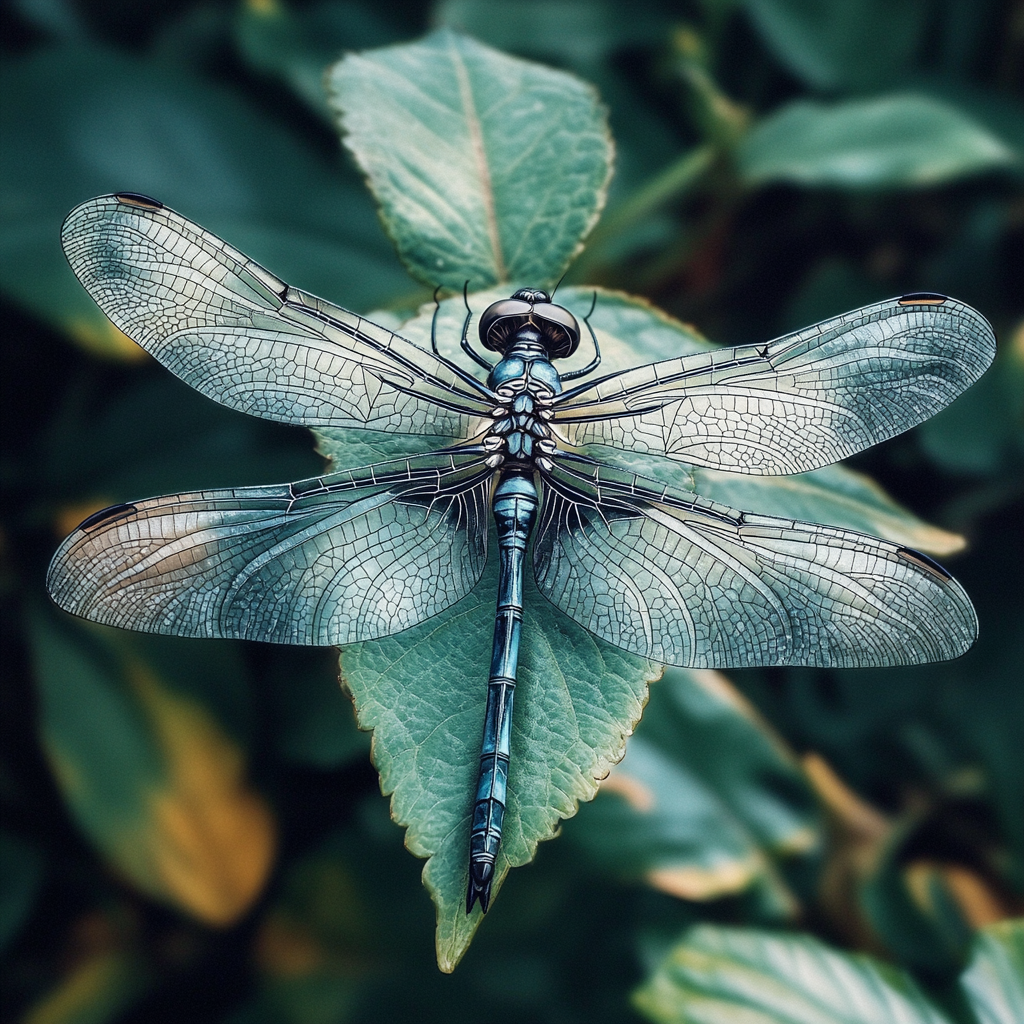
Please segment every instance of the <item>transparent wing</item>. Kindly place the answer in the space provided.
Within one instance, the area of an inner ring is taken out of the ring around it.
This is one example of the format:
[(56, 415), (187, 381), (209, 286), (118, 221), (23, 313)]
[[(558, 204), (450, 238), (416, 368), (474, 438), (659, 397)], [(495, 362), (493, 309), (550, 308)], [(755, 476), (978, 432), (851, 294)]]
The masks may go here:
[(915, 551), (852, 531), (736, 511), (689, 494), (673, 493), (653, 482), (578, 462), (558, 461), (544, 476), (544, 502), (534, 546), (534, 568), (540, 591), (578, 623), (613, 644), (661, 663), (714, 668), (790, 665), (857, 667), (917, 664), (957, 657), (969, 648), (978, 633), (975, 612), (963, 589), (939, 566)]
[(288, 285), (213, 235), (152, 200), (123, 194), (94, 198), (71, 211), (62, 230), (63, 247), (73, 271), (111, 321), (180, 378), (205, 395), (228, 406), (267, 419), (310, 426), (361, 427), (398, 432), (463, 438), (473, 431), (475, 418), (488, 415), (492, 405), (483, 386), (469, 383), (432, 354), (357, 315)]
[(339, 645), (396, 633), (442, 611), (468, 594), (480, 578), (486, 559), (488, 492), (491, 472), (477, 457), (437, 455), (379, 464), (356, 473), (340, 473), (291, 485), (200, 491), (116, 506), (87, 519), (64, 541), (51, 562), (46, 584), (54, 602), (69, 612), (108, 625), (180, 636), (238, 638), (311, 645)]
[(753, 474), (793, 474), (829, 465), (912, 427), (940, 410), (982, 375), (995, 355), (995, 337), (986, 319), (970, 307), (944, 296), (920, 293), (866, 307), (759, 346), (740, 346), (650, 364), (571, 389), (555, 400), (554, 422), (572, 445), (594, 443), (662, 455), (690, 464)]

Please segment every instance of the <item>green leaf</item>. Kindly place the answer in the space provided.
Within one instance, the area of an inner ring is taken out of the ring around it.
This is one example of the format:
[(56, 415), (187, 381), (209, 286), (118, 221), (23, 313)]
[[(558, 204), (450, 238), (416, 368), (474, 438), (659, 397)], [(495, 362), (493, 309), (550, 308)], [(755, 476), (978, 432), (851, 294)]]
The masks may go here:
[(749, 186), (758, 186), (774, 182), (788, 182), (804, 186), (867, 189), (933, 186), (1017, 163), (1017, 156), (1004, 142), (955, 107), (927, 96), (907, 93), (831, 104), (800, 100), (791, 102), (756, 125), (742, 140), (737, 153), (740, 173)]
[(5, 952), (8, 945), (18, 932), (34, 902), (43, 879), (43, 859), (36, 847), (3, 828), (0, 832), (0, 953)]
[(143, 998), (155, 983), (154, 972), (137, 948), (117, 948), (91, 951), (75, 960), (55, 986), (32, 1005), (21, 1019), (24, 1024), (110, 1024), (124, 1018), (127, 1010)]
[(580, 247), (602, 208), (611, 169), (612, 147), (604, 112), (592, 88), (569, 74), (515, 59), (448, 30), (437, 31), (418, 43), (347, 56), (330, 71), (328, 87), (346, 142), (379, 202), (381, 218), (411, 273), (428, 284), (459, 290), (467, 279), (477, 288), (511, 280), (524, 280), (539, 288), (556, 280)]
[(633, 1000), (640, 1011), (657, 1024), (801, 1024), (877, 1024), (899, 1020), (903, 1024), (949, 1024), (948, 1020), (926, 999), (909, 975), (865, 956), (837, 952), (810, 936), (703, 925), (690, 930), (637, 992)]
[(725, 678), (717, 672), (670, 669), (653, 689), (639, 733), (631, 739), (625, 759), (613, 769), (597, 798), (565, 831), (601, 865), (633, 878), (643, 877), (658, 889), (689, 899), (708, 899), (742, 891), (759, 882), (768, 882), (779, 894), (783, 890), (772, 865), (773, 858), (807, 853), (819, 843), (817, 803), (793, 755)]
[(978, 1024), (1017, 1024), (1024, 1019), (1024, 918), (996, 923), (985, 928), (976, 936), (972, 959), (961, 977), (961, 986), (974, 1012)]
[(522, 52), (558, 62), (586, 66), (606, 58), (618, 49), (661, 43), (671, 23), (665, 11), (655, 5), (639, 3), (632, 6), (629, 17), (623, 17), (622, 8), (612, 0), (502, 0), (500, 17), (495, 17), (495, 6), (491, 0), (445, 0), (437, 6), (435, 17), (439, 23), (483, 40), (500, 49)]
[(276, 846), (276, 825), (265, 802), (244, 782), (244, 758), (238, 744), (222, 730), (207, 704), (189, 691), (212, 666), (238, 679), (241, 669), (230, 670), (224, 643), (206, 648), (213, 661), (206, 664), (192, 644), (186, 685), (169, 686), (160, 657), (146, 657), (171, 638), (138, 639), (108, 627), (59, 625), (47, 614), (35, 615), (30, 629), (40, 701), (40, 732), (43, 748), (72, 815), (110, 864), (143, 892), (218, 927), (233, 923), (249, 908), (267, 880)]
[(395, 35), (381, 19), (377, 11), (357, 3), (323, 2), (294, 9), (280, 3), (243, 3), (238, 8), (234, 26), (235, 41), (241, 55), (256, 70), (281, 80), (314, 111), (333, 124), (333, 118), (325, 88), (325, 73), (340, 52), (381, 46), (393, 41)]
[(352, 172), (326, 163), (282, 128), (223, 89), (205, 83), (197, 75), (178, 72), (103, 50), (78, 47), (43, 49), (27, 57), (6, 61), (0, 83), (0, 130), (6, 143), (0, 151), (0, 277), (6, 293), (92, 350), (109, 355), (139, 355), (139, 350), (114, 329), (70, 272), (59, 246), (60, 224), (73, 206), (93, 195), (128, 189), (153, 195), (222, 236), (290, 282), (358, 309), (384, 303), (410, 285), (374, 218), (372, 206)]
[[(344, 843), (333, 837), (320, 848), (288, 863), (274, 900), (260, 921), (256, 942), (261, 983), (253, 998), (230, 1018), (230, 1024), (262, 1024), (279, 1021), (300, 1024), (330, 1024), (357, 1019), (352, 1009), (366, 983), (374, 953), (372, 938), (382, 910), (386, 915), (395, 885), (368, 905), (363, 896), (370, 891), (366, 879), (354, 871)], [(380, 860), (380, 851), (369, 837), (362, 835), (363, 845), (373, 847), (372, 851)]]
[(920, 864), (907, 868), (903, 851), (914, 839), (911, 827), (896, 830), (861, 883), (858, 894), (858, 901), (867, 921), (886, 949), (902, 964), (925, 978), (950, 980), (963, 966), (971, 936), (970, 927), (940, 869), (933, 865)]
[[(341, 654), (342, 677), (354, 697), (361, 727), (374, 730), (373, 755), (384, 793), (392, 794), (392, 818), (407, 827), (406, 846), (416, 855), (429, 858), (422, 875), (437, 907), (436, 955), (442, 971), (452, 971), (467, 948), (482, 917), (478, 907), (468, 917), (465, 912), (470, 814), (476, 785), (493, 629), (497, 559), (492, 556), (480, 586), (451, 610), (395, 637), (346, 647)], [(639, 718), (654, 671), (647, 663), (596, 639), (543, 600), (528, 574), (513, 732), (508, 804), (496, 873), (495, 891), (510, 868), (530, 862), (538, 842), (554, 836), (559, 819), (575, 815), (579, 801), (593, 798), (599, 780), (623, 754), (625, 742)]]
[(290, 761), (320, 769), (334, 768), (357, 759), (364, 763), (370, 744), (367, 734), (357, 729), (351, 702), (338, 684), (336, 652), (322, 649), (284, 648), (269, 644), (261, 656), (265, 698), (275, 748), (279, 754)]
[(850, 87), (880, 86), (903, 75), (917, 52), (927, 23), (928, 9), (924, 0), (745, 0), (745, 7), (755, 26), (778, 58), (792, 71), (812, 87), (828, 90)]

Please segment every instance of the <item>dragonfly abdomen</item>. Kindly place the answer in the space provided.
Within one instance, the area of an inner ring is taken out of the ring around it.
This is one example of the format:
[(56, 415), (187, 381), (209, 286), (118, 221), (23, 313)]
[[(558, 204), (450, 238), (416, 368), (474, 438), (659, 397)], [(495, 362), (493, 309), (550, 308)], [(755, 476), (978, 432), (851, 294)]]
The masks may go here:
[(511, 724), (523, 609), (523, 573), (526, 550), (538, 508), (538, 497), (531, 468), (513, 465), (503, 471), (493, 498), (493, 511), (497, 529), (499, 552), (498, 594), (479, 777), (471, 827), (469, 881), (467, 892), (467, 914), (478, 900), (484, 913), (488, 908), (496, 858), (500, 845), (506, 801), (511, 739)]

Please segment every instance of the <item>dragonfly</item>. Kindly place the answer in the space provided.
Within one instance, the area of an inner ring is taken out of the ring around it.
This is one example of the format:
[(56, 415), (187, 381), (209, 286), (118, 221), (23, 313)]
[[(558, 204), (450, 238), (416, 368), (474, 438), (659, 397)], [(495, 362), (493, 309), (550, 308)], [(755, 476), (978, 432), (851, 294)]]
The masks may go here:
[(977, 614), (962, 587), (930, 557), (905, 546), (846, 529), (737, 510), (603, 463), (590, 454), (596, 445), (665, 458), (687, 466), (766, 475), (801, 473), (828, 465), (905, 431), (937, 412), (980, 377), (995, 355), (994, 331), (978, 311), (940, 293), (918, 292), (870, 305), (762, 344), (723, 347), (600, 376), (599, 339), (584, 316), (594, 354), (587, 367), (560, 373), (554, 364), (576, 353), (583, 335), (578, 318), (541, 289), (522, 289), (488, 307), (479, 318), (479, 341), (491, 360), (470, 341), (468, 301), (460, 348), (487, 373), (486, 381), (438, 352), (435, 314), (430, 351), (354, 313), (289, 285), (217, 237), (149, 197), (123, 192), (88, 200), (70, 213), (61, 232), (65, 254), (78, 278), (112, 323), (193, 388), (228, 407), (267, 419), (315, 428), (355, 428), (438, 438), (438, 450), (281, 485), (203, 490), (117, 504), (85, 519), (59, 547), (47, 573), (48, 592), (61, 609), (103, 624), (164, 634), (330, 646), (372, 640), (408, 629), (456, 604), (480, 582), (487, 559), (489, 519), (494, 521), (498, 545), (497, 600), (477, 787), (471, 803), (466, 910), (489, 907), (508, 793), (512, 717), (528, 556), (542, 596), (598, 638), (657, 663), (698, 668), (781, 666), (865, 667), (916, 664), (959, 657), (977, 638)]

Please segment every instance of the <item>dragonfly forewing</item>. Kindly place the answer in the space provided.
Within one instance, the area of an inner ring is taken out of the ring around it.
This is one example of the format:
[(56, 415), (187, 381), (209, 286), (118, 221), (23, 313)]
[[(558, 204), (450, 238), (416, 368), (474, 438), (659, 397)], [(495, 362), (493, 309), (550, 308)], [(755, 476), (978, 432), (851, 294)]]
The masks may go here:
[(535, 572), (540, 591), (578, 623), (611, 643), (658, 662), (691, 667), (729, 668), (780, 665), (859, 667), (916, 664), (959, 657), (977, 638), (977, 617), (967, 595), (951, 577), (924, 555), (885, 541), (843, 529), (736, 511), (646, 480), (577, 461), (558, 460), (544, 476), (544, 501), (534, 547)]
[(572, 445), (598, 444), (669, 457), (691, 465), (755, 474), (794, 474), (826, 466), (909, 429), (941, 410), (983, 374), (995, 355), (995, 339), (990, 325), (977, 311), (952, 298), (919, 294), (868, 306), (761, 345), (739, 346), (658, 362), (596, 380), (564, 393), (554, 404), (554, 423)]
[(180, 636), (251, 639), (293, 644), (332, 645), (371, 639), (404, 630), (456, 603), (478, 583), (486, 561), (489, 486), (492, 473), (477, 455), (439, 454), (380, 464), (355, 473), (339, 473), (294, 484), (214, 490), (168, 496), (113, 507), (86, 520), (56, 551), (46, 582), (55, 603), (70, 612), (108, 625)]
[(217, 237), (156, 202), (124, 194), (93, 199), (72, 210), (63, 226), (62, 241), (70, 266), (97, 303), (114, 324), (189, 385), (223, 405), (265, 418), (308, 426), (355, 427), (460, 439), (476, 432), (493, 405), (483, 385), (470, 383), (431, 353), (350, 311), (291, 287)]

